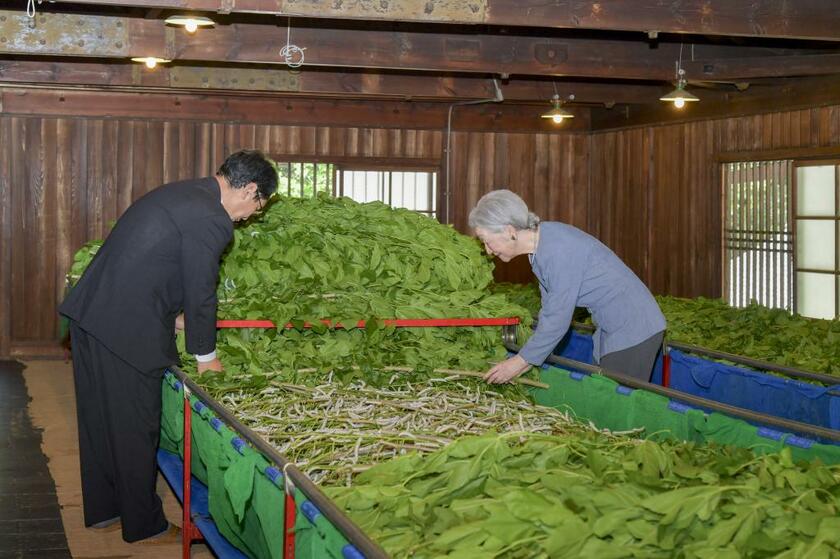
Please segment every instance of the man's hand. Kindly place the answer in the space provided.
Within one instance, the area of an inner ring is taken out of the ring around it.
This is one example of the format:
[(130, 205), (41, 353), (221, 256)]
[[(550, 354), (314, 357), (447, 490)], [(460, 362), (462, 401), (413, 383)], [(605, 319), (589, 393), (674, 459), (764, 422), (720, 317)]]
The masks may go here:
[(221, 361), (217, 358), (207, 362), (197, 362), (197, 372), (200, 374), (208, 371), (223, 372), (223, 367)]
[(532, 366), (517, 354), (507, 360), (497, 364), (488, 371), (483, 377), (487, 382), (495, 384), (509, 382), (520, 375)]
[(175, 322), (175, 329), (176, 333), (184, 330), (184, 314), (182, 313), (176, 317)]

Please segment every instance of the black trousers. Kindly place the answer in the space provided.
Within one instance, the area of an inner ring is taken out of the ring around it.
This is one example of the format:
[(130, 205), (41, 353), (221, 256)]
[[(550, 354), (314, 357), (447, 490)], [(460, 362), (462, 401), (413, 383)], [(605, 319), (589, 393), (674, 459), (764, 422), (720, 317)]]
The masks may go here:
[(601, 367), (631, 376), (641, 381), (650, 382), (654, 365), (662, 346), (664, 331), (656, 334), (634, 346), (602, 356), (600, 362)]
[(116, 517), (121, 517), (123, 539), (129, 543), (163, 532), (168, 526), (156, 488), (157, 467), (156, 458), (160, 429), (162, 370), (151, 374), (141, 372), (124, 361), (83, 330), (74, 321), (71, 325), (71, 335), (77, 410), (84, 519), (86, 527)]

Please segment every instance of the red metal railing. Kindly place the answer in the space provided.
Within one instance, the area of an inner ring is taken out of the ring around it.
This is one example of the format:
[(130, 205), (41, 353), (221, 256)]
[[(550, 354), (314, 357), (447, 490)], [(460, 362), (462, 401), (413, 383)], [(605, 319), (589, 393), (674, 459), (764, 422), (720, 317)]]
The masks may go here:
[[(402, 327), (470, 327), (493, 326), (507, 326), (520, 324), (519, 318), (513, 317), (505, 318), (444, 318), (422, 319), (382, 319), (382, 324), (387, 326)], [(276, 328), (275, 323), (269, 320), (217, 320), (217, 328)], [(329, 319), (323, 319), (319, 322), (330, 328), (345, 328), (346, 326), (339, 322), (334, 323)], [(359, 320), (353, 327), (362, 328), (366, 326), (366, 320)], [(305, 321), (303, 328), (312, 328), (312, 323)], [(283, 327), (289, 329), (296, 328), (292, 323), (288, 323)]]
[(190, 546), (195, 541), (204, 539), (202, 533), (192, 522), (191, 503), (191, 415), (190, 392), (188, 388), (184, 385), (184, 418), (183, 422), (184, 438), (183, 497), (182, 550), (182, 559), (190, 559)]

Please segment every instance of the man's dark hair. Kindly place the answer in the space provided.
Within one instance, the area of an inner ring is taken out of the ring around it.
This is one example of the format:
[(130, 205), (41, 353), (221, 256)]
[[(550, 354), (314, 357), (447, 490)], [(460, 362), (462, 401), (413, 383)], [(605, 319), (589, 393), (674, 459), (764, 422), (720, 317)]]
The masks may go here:
[(253, 150), (241, 150), (230, 155), (218, 169), (217, 174), (225, 178), (232, 188), (236, 189), (245, 187), (252, 182), (256, 184), (260, 198), (264, 200), (269, 198), (277, 189), (277, 173), (274, 167), (261, 151)]

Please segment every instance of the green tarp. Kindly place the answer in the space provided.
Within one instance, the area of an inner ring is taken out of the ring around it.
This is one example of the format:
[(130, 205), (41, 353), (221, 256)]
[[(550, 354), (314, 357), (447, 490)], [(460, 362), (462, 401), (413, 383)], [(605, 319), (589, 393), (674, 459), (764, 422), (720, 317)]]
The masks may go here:
[(697, 409), (687, 409), (663, 396), (642, 390), (631, 390), (602, 375), (585, 375), (556, 368), (547, 368), (541, 370), (541, 381), (549, 385), (550, 389), (533, 389), (533, 395), (539, 404), (567, 411), (579, 419), (592, 422), (595, 426), (613, 431), (623, 431), (644, 428), (643, 436), (656, 440), (665, 438), (705, 443), (711, 442), (748, 448), (758, 453), (777, 452), (787, 445), (796, 459), (811, 460), (818, 458), (827, 464), (840, 464), (840, 446), (804, 441), (786, 434), (777, 440), (759, 434), (759, 428), (741, 420), (717, 413), (706, 414)]
[[(204, 407), (200, 413), (192, 411), (192, 474), (208, 487), (209, 511), (220, 533), (248, 556), (258, 559), (282, 557), (282, 540), (284, 517), (284, 492), (264, 472), (269, 463), (259, 454), (246, 445), (239, 445), (237, 450), (230, 442), (238, 436), (233, 431), (222, 425), (216, 431), (210, 422), (215, 418), (209, 408)], [(177, 453), (183, 458), (183, 390), (172, 375), (166, 375), (163, 385), (163, 404), (161, 438), (161, 447)]]

